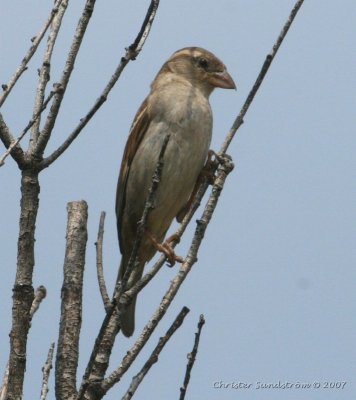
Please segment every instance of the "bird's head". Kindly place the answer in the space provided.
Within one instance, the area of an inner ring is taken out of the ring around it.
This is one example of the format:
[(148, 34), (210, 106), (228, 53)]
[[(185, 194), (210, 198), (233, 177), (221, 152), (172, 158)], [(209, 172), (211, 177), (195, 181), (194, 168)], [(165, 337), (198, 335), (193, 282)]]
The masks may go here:
[(167, 61), (163, 66), (157, 77), (158, 78), (161, 74), (172, 73), (180, 78), (186, 79), (195, 86), (200, 88), (209, 95), (215, 88), (236, 89), (236, 86), (232, 78), (228, 72), (225, 65), (212, 53), (205, 49), (197, 47), (186, 47), (175, 52)]

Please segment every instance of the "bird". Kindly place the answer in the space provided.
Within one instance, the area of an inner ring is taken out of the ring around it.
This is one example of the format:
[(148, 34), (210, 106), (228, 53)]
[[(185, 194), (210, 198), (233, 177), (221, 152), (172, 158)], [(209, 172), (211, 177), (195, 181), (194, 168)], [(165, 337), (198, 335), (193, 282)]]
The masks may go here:
[[(150, 92), (138, 110), (131, 127), (121, 163), (116, 195), (116, 211), (119, 246), (122, 255), (118, 278), (122, 279), (128, 265), (136, 235), (138, 223), (142, 217), (160, 151), (166, 136), (170, 136), (164, 155), (161, 177), (155, 196), (155, 203), (147, 218), (144, 234), (137, 253), (137, 262), (127, 282), (127, 289), (131, 288), (142, 276), (145, 264), (152, 259), (156, 252), (166, 249), (165, 254), (171, 258), (171, 262), (181, 259), (175, 255), (169, 241), (163, 242), (167, 231), (175, 217), (180, 222), (198, 179), (207, 159), (212, 135), (212, 110), (208, 98), (215, 88), (236, 89), (236, 86), (224, 63), (208, 50), (198, 47), (186, 47), (177, 51), (164, 63), (152, 83)], [(132, 336), (135, 328), (136, 295), (120, 317), (121, 330), (126, 337)]]

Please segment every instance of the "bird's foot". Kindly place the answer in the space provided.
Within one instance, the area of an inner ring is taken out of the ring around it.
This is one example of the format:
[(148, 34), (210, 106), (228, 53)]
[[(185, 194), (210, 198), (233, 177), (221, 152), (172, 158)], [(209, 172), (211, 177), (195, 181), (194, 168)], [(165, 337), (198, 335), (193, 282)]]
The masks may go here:
[(176, 217), (178, 222), (182, 222), (184, 218), (189, 211), (195, 199), (197, 193), (204, 179), (207, 179), (208, 184), (213, 185), (215, 182), (216, 176), (216, 172), (219, 165), (225, 164), (229, 160), (233, 167), (231, 156), (225, 153), (222, 155), (217, 154), (214, 150), (210, 149), (208, 152), (207, 160), (198, 177), (192, 192), (188, 201), (185, 205), (179, 212)]
[(204, 166), (201, 171), (200, 175), (200, 179), (203, 177), (205, 177), (210, 185), (214, 184), (215, 178), (215, 173), (217, 168), (219, 164), (219, 159), (217, 154), (214, 150), (210, 149), (208, 152), (207, 160)]
[(201, 176), (205, 176), (206, 177), (209, 184), (213, 185), (215, 181), (216, 177), (216, 171), (220, 163), (222, 165), (227, 163), (228, 162), (232, 163), (232, 159), (231, 156), (225, 153), (221, 154), (216, 153), (214, 150), (210, 149), (208, 152), (208, 157), (206, 163), (201, 172)]
[(178, 243), (179, 243), (180, 239), (180, 237), (176, 234), (173, 235), (166, 239), (163, 243), (159, 243), (156, 239), (153, 234), (146, 229), (146, 233), (151, 242), (155, 248), (166, 256), (170, 265), (174, 266), (176, 262), (183, 263), (184, 259), (181, 257), (176, 255), (172, 246), (172, 242), (174, 241)]

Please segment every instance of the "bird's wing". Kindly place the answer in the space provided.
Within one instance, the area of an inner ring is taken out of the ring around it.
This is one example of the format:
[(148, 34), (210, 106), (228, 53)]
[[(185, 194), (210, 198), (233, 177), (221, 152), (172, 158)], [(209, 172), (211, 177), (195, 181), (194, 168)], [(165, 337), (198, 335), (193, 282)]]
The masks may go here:
[(149, 119), (147, 107), (148, 102), (147, 97), (138, 110), (134, 119), (125, 148), (118, 181), (116, 199), (116, 207), (117, 225), (120, 247), (122, 253), (121, 226), (122, 217), (125, 206), (125, 202), (126, 186), (131, 165), (138, 148), (147, 130), (149, 123)]

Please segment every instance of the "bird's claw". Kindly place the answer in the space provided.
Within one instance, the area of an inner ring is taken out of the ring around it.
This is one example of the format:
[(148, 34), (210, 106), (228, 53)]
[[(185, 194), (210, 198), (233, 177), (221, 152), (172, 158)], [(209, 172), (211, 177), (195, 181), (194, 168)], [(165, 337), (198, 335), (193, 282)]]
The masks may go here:
[(204, 166), (201, 171), (200, 175), (206, 178), (209, 184), (213, 184), (216, 178), (215, 173), (219, 162), (217, 157), (218, 157), (214, 150), (210, 149), (208, 152), (207, 160)]
[(207, 180), (210, 185), (212, 185), (215, 183), (216, 175), (216, 171), (219, 165), (231, 165), (233, 169), (232, 157), (229, 155), (225, 153), (219, 154), (214, 151), (215, 150), (210, 149), (208, 152), (208, 155), (206, 163), (203, 168), (201, 172), (201, 176), (204, 176)]
[(176, 262), (183, 263), (184, 259), (181, 257), (176, 255), (172, 246), (172, 242), (174, 242), (179, 243), (180, 239), (180, 237), (176, 234), (174, 234), (167, 238), (163, 243), (159, 243), (156, 239), (151, 233), (146, 230), (146, 232), (153, 245), (155, 248), (166, 256), (170, 265), (170, 266), (174, 266)]
[[(232, 157), (229, 154), (225, 153), (219, 154), (214, 151), (215, 150), (210, 149), (208, 152), (208, 161), (206, 162), (212, 162), (210, 163), (218, 164), (218, 163), (222, 164), (227, 161), (225, 160), (232, 161)], [(213, 160), (213, 155), (216, 158), (214, 159)]]

